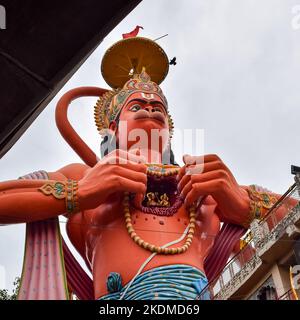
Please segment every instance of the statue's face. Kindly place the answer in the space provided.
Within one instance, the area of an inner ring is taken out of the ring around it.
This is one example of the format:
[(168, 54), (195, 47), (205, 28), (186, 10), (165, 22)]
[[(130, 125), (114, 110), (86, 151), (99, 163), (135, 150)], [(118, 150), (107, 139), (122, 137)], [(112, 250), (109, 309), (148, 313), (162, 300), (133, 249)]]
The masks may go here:
[[(115, 130), (117, 138), (119, 142), (119, 147), (122, 148), (122, 139), (119, 139), (120, 135), (126, 134), (127, 140), (127, 148), (129, 148), (137, 141), (130, 141), (130, 137), (140, 134), (137, 129), (143, 129), (142, 138), (145, 139), (145, 133), (147, 136), (147, 140), (148, 146), (151, 146), (151, 135), (154, 132), (159, 132), (164, 135), (165, 139), (159, 141), (165, 140), (161, 147), (164, 151), (168, 137), (165, 136), (169, 134), (168, 114), (165, 109), (166, 107), (159, 95), (140, 92), (131, 95), (128, 99), (119, 116), (119, 126), (115, 123), (111, 123), (110, 129)], [(126, 128), (120, 123), (126, 123)]]

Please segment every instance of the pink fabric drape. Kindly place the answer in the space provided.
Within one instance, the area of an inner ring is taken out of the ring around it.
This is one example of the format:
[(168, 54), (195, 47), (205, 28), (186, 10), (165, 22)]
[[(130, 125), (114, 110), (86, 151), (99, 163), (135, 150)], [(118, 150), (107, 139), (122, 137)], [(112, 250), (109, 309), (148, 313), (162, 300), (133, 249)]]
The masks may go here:
[[(68, 286), (78, 298), (84, 300), (94, 299), (93, 292), (93, 285), (92, 281), (76, 260), (61, 237), (58, 218), (35, 222), (26, 224), (26, 236), (25, 249), (21, 282), (18, 298), (20, 300), (65, 300), (69, 299)], [(39, 171), (22, 177), (22, 179), (48, 179), (47, 173), (43, 171)]]
[(205, 272), (209, 282), (214, 280), (217, 275), (219, 274), (226, 264), (230, 256), (233, 251), (234, 246), (236, 243), (242, 236), (247, 230), (242, 227), (234, 224), (224, 223), (215, 240), (215, 242), (211, 251), (204, 262), (204, 266)]
[(67, 245), (63, 239), (62, 244), (63, 248), (65, 265), (66, 269), (67, 280), (68, 284), (72, 291), (77, 296), (79, 300), (94, 300), (94, 293), (93, 282), (77, 261), (69, 249)]
[(65, 271), (61, 249), (58, 218), (49, 220), (31, 223), (28, 223), (26, 227), (26, 239), (24, 263), (18, 300), (64, 300), (68, 299), (68, 291), (65, 279)]

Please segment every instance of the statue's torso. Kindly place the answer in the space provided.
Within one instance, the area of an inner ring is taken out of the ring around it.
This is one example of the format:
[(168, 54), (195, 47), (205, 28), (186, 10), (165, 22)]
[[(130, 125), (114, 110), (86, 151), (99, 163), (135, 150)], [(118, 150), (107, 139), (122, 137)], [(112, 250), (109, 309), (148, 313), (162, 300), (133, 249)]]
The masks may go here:
[[(86, 257), (92, 269), (95, 289), (95, 296), (99, 297), (107, 293), (106, 284), (106, 280), (110, 272), (118, 272), (122, 277), (123, 285), (129, 282), (135, 275), (140, 267), (151, 254), (151, 252), (139, 247), (130, 237), (125, 226), (125, 220), (121, 203), (121, 199), (116, 199), (108, 204), (104, 204), (95, 209), (86, 211), (73, 216), (69, 219), (67, 228), (69, 237), (73, 244), (81, 254)], [(188, 251), (182, 254), (170, 255), (156, 255), (146, 266), (144, 271), (163, 265), (178, 264), (185, 264), (193, 266), (203, 271), (203, 262), (207, 254), (213, 243), (215, 236), (219, 229), (219, 220), (215, 213), (215, 204), (212, 198), (205, 201), (200, 210), (194, 237), (192, 244)], [(170, 217), (163, 217), (144, 213), (135, 209), (131, 208), (131, 212), (132, 222), (137, 234), (144, 240), (152, 244), (161, 246), (180, 238), (189, 223), (188, 213), (184, 207), (181, 207), (176, 214)], [(184, 245), (184, 240), (172, 246), (170, 247), (177, 247)]]

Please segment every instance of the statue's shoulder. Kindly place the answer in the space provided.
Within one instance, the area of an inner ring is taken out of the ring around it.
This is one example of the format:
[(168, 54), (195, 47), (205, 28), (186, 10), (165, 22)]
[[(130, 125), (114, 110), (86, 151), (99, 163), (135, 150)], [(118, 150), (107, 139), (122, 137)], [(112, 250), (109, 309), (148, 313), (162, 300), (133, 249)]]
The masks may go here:
[(80, 180), (84, 175), (86, 171), (90, 168), (88, 165), (80, 163), (75, 163), (67, 165), (61, 168), (55, 172), (52, 172), (48, 173), (50, 179), (57, 180), (63, 179), (63, 178), (75, 180)]

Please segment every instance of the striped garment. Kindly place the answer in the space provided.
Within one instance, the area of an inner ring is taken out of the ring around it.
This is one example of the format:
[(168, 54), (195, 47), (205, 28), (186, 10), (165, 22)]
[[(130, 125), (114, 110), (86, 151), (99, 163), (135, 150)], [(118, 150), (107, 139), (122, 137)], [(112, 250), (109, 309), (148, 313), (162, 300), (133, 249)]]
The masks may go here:
[[(123, 298), (125, 300), (194, 300), (201, 291), (207, 284), (207, 280), (203, 272), (194, 267), (186, 265), (168, 265), (149, 270), (139, 275), (133, 282)], [(108, 276), (107, 283), (107, 288), (110, 293), (99, 298), (99, 300), (119, 300), (123, 293), (127, 289), (128, 284), (122, 287), (121, 282), (122, 282), (121, 277), (118, 273), (113, 272)]]

